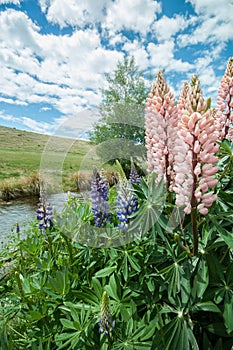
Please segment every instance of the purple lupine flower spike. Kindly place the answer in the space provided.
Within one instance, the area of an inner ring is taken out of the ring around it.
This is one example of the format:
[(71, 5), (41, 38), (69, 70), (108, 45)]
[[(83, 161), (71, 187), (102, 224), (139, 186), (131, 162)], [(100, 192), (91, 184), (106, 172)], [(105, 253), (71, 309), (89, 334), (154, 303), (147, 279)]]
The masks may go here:
[(135, 167), (133, 165), (131, 168), (129, 177), (131, 184), (140, 184), (140, 177)]
[(112, 316), (109, 309), (109, 305), (108, 296), (106, 291), (104, 291), (102, 297), (101, 309), (100, 316), (99, 328), (99, 332), (105, 334), (105, 336), (109, 336), (110, 334), (113, 330), (115, 326), (116, 321), (112, 319)]
[(37, 218), (40, 222), (39, 224), (39, 228), (43, 230), (47, 230), (46, 229), (51, 227), (52, 220), (53, 218), (52, 207), (47, 201), (46, 191), (42, 190), (40, 196), (38, 205), (38, 209), (36, 210)]
[(120, 184), (118, 192), (117, 205), (117, 215), (120, 222), (118, 225), (118, 227), (126, 231), (127, 231), (129, 227), (129, 223), (130, 219), (129, 216), (138, 211), (138, 203), (136, 197), (133, 192), (131, 183), (124, 181), (123, 180)]
[(94, 215), (95, 225), (98, 227), (104, 227), (104, 226), (109, 219), (108, 188), (106, 180), (102, 177), (101, 176), (97, 170), (98, 169), (94, 169), (92, 178), (91, 187), (92, 213), (93, 211)]

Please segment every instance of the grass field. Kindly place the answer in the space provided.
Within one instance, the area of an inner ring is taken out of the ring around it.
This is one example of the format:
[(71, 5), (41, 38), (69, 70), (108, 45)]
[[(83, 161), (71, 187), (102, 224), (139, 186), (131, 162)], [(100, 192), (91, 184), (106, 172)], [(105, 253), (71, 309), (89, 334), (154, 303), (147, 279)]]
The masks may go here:
[[(76, 185), (75, 183), (77, 179), (75, 175), (80, 168), (80, 166), (85, 160), (85, 166), (91, 165), (94, 155), (90, 157), (85, 157), (93, 147), (89, 142), (82, 140), (73, 140), (60, 137), (54, 137), (16, 129), (0, 126), (0, 192), (6, 193), (9, 188), (12, 193), (11, 197), (14, 197), (13, 193), (13, 189), (22, 186), (22, 182), (27, 194), (26, 185), (28, 179), (31, 185), (31, 178), (36, 179), (39, 171), (43, 167), (45, 162), (47, 162), (46, 168), (51, 168), (51, 172), (58, 172), (58, 167), (62, 172), (62, 181), (65, 189), (74, 190)], [(41, 159), (43, 162), (41, 166)]]

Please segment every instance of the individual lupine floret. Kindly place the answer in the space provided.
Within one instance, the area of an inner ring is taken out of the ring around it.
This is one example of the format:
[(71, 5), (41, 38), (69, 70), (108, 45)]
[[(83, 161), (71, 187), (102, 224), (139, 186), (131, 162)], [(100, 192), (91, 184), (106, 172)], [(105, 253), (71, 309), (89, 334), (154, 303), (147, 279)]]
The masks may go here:
[(140, 184), (140, 177), (135, 167), (133, 166), (131, 166), (130, 175), (129, 174), (129, 179), (132, 185), (133, 184)]
[(218, 170), (216, 164), (218, 157), (214, 155), (218, 150), (219, 146), (216, 142), (218, 139), (219, 134), (214, 116), (216, 110), (210, 109), (206, 110), (206, 104), (203, 99), (197, 76), (194, 76), (190, 86), (190, 91), (187, 96), (187, 102), (185, 107), (182, 112), (178, 125), (178, 133), (180, 137), (175, 146), (174, 166), (175, 174), (173, 190), (176, 192), (176, 205), (180, 206), (184, 205), (186, 214), (190, 213), (192, 209), (197, 208), (200, 213), (205, 215), (208, 213), (208, 209), (217, 198), (212, 189), (215, 187), (218, 181), (214, 176)]
[(109, 336), (110, 334), (113, 330), (115, 326), (115, 319), (114, 321), (110, 312), (108, 296), (106, 291), (104, 291), (102, 295), (102, 299), (100, 315), (99, 330), (99, 332), (104, 334), (105, 336)]
[(160, 181), (163, 177), (168, 189), (170, 186), (171, 180), (173, 176), (173, 148), (177, 133), (176, 129), (177, 127), (177, 108), (175, 104), (175, 99), (168, 86), (163, 76), (163, 72), (158, 72), (155, 83), (152, 87), (151, 91), (148, 96), (146, 104), (145, 127), (145, 137), (147, 152), (147, 157), (148, 171), (156, 173), (157, 175), (156, 181)]
[(218, 115), (220, 134), (220, 139), (226, 138), (233, 141), (233, 56), (228, 61), (225, 73), (222, 78), (221, 81), (218, 93), (217, 102), (217, 109), (220, 113)]
[(122, 180), (120, 184), (119, 185), (117, 201), (117, 216), (120, 221), (120, 223), (118, 227), (124, 230), (128, 230), (129, 227), (130, 217), (133, 213), (137, 212), (139, 207), (138, 202), (132, 188), (132, 184), (128, 181)]
[(41, 190), (40, 196), (39, 198), (38, 209), (36, 210), (37, 216), (37, 220), (39, 220), (40, 221), (39, 226), (40, 229), (45, 230), (51, 227), (51, 225), (53, 217), (53, 212), (52, 207), (47, 201), (47, 197), (46, 192), (45, 190)]
[(94, 214), (95, 225), (98, 227), (104, 227), (104, 226), (109, 219), (108, 189), (107, 183), (105, 179), (101, 176), (97, 170), (98, 169), (94, 169), (91, 184), (91, 194), (92, 206), (92, 210)]

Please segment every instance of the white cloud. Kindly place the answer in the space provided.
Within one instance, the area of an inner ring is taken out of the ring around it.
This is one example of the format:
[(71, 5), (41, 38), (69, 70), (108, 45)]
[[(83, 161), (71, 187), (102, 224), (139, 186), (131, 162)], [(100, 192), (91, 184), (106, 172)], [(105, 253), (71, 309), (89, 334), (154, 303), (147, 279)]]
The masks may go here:
[(9, 98), (0, 97), (0, 102), (3, 102), (4, 103), (18, 105), (25, 106), (28, 104), (25, 102), (16, 100)]
[(39, 122), (28, 117), (21, 117), (23, 118), (18, 118), (19, 120), (23, 125), (36, 132), (43, 133), (47, 133), (51, 131), (51, 127), (53, 128), (51, 124), (44, 122)]
[(112, 32), (119, 31), (123, 29), (132, 30), (144, 34), (149, 30), (150, 26), (156, 18), (156, 13), (161, 13), (161, 5), (159, 2), (152, 0), (143, 0), (145, 1), (137, 0), (132, 1), (130, 0), (118, 0), (114, 1), (110, 0), (49, 0), (38, 0), (42, 10), (46, 15), (47, 20), (53, 23), (59, 24), (60, 27), (64, 27), (69, 26), (82, 28), (87, 24), (92, 26), (96, 23), (101, 23), (105, 29)]
[(0, 0), (0, 5), (5, 4), (9, 4), (20, 5), (20, 1), (22, 0)]
[(134, 56), (136, 65), (140, 67), (140, 69), (146, 69), (148, 66), (149, 62), (148, 58), (148, 54), (146, 50), (144, 45), (136, 39), (132, 42), (128, 41), (123, 45), (122, 49), (126, 51), (129, 56)]
[(170, 17), (164, 16), (153, 24), (153, 30), (155, 31), (155, 35), (159, 41), (163, 40), (167, 40), (179, 32), (184, 30), (189, 24), (189, 20), (183, 16), (175, 14), (174, 17), (168, 18)]
[(35, 38), (35, 34), (40, 28), (32, 22), (32, 21), (24, 12), (18, 11), (11, 9), (6, 10), (0, 13), (0, 25), (1, 29), (0, 34), (0, 40), (8, 46), (6, 47), (14, 48), (16, 52), (16, 50), (21, 50), (22, 48), (29, 47), (32, 49), (38, 49), (38, 47)]
[(50, 133), (54, 130), (55, 126), (56, 125), (44, 122), (37, 121), (28, 117), (24, 116), (20, 117), (17, 117), (4, 113), (4, 111), (0, 111), (0, 120), (2, 120), (13, 123), (19, 124), (22, 126), (24, 126), (33, 131), (41, 133), (45, 133), (49, 134)]
[(217, 93), (219, 86), (219, 82), (220, 80), (212, 66), (213, 58), (210, 52), (204, 52), (202, 57), (199, 57), (195, 62), (195, 74), (197, 74), (201, 84), (201, 87), (203, 87), (203, 91), (205, 91), (206, 97), (208, 97), (212, 96), (214, 101), (216, 99)]
[(0, 119), (7, 121), (13, 122), (17, 122), (18, 120), (19, 119), (11, 115), (7, 114), (6, 114), (2, 111), (0, 111)]
[(187, 62), (185, 62), (180, 59), (175, 59), (174, 56), (175, 45), (173, 41), (169, 40), (159, 44), (149, 43), (148, 47), (148, 51), (150, 55), (150, 61), (152, 65), (156, 71), (163, 69), (168, 72), (170, 71), (177, 72), (187, 72), (193, 68), (193, 65)]
[(198, 16), (198, 25), (193, 29), (192, 33), (188, 34), (180, 35), (178, 39), (180, 46), (186, 46), (191, 44), (208, 43), (206, 42), (217, 44), (221, 43), (226, 42), (233, 39), (233, 27), (232, 22), (233, 4), (232, 0), (227, 1), (225, 0), (186, 0), (186, 2), (190, 2)]
[(107, 12), (106, 20), (103, 25), (105, 27), (109, 30), (115, 32), (123, 30), (132, 30), (139, 33), (144, 35), (148, 33), (152, 24), (156, 18), (156, 13), (161, 13), (161, 5), (158, 1), (146, 0), (143, 1), (139, 0), (116, 0), (109, 5)]
[(200, 15), (217, 16), (222, 19), (230, 19), (232, 16), (232, 8), (233, 4), (232, 0), (186, 0), (186, 2), (190, 2), (194, 8), (197, 14)]
[(69, 137), (77, 137), (81, 134), (86, 130), (86, 131), (90, 130), (92, 125), (99, 119), (99, 115), (96, 109), (83, 109), (81, 110), (76, 112), (73, 116), (67, 117), (56, 118), (54, 121), (54, 134), (59, 135), (61, 135)]
[(90, 23), (101, 22), (103, 18), (105, 6), (111, 1), (107, 0), (77, 0), (39, 0), (42, 11), (46, 13), (47, 20), (53, 23), (59, 24), (60, 27), (73, 26), (73, 27), (77, 26), (82, 27)]
[[(44, 103), (51, 104), (61, 112), (71, 114), (75, 112), (82, 106), (95, 104), (100, 102), (100, 90), (103, 86), (104, 82), (103, 74), (112, 71), (118, 61), (123, 58), (123, 53), (113, 50), (108, 50), (101, 46), (100, 35), (95, 29), (77, 30), (70, 35), (57, 36), (53, 35), (43, 35), (39, 33), (39, 28), (29, 19), (25, 13), (13, 10), (8, 10), (0, 13), (0, 24), (1, 28), (0, 37), (0, 66), (2, 75), (1, 80), (0, 92), (5, 99), (15, 99), (17, 104), (28, 103)], [(95, 92), (89, 90), (95, 90)]]

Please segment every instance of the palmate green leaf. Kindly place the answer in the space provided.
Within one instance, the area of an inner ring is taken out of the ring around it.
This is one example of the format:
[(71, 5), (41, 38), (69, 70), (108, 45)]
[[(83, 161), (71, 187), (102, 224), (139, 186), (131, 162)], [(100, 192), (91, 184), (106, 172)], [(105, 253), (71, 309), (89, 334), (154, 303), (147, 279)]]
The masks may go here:
[(43, 318), (44, 316), (44, 315), (40, 313), (41, 312), (35, 310), (31, 310), (30, 312), (29, 310), (29, 315), (31, 316), (28, 316), (28, 320), (31, 321), (37, 321)]
[(208, 218), (212, 221), (221, 237), (230, 248), (233, 249), (233, 232), (229, 232), (224, 229), (215, 219), (213, 216), (211, 216)]
[(219, 151), (223, 154), (228, 154), (226, 155), (232, 156), (233, 148), (233, 143), (232, 143), (228, 140), (225, 139), (224, 141), (220, 143), (220, 147)]
[(229, 265), (226, 271), (226, 281), (227, 285), (232, 287), (233, 290), (233, 265), (232, 263), (230, 264)]
[(134, 343), (135, 347), (135, 350), (143, 350), (152, 349), (151, 347), (152, 343), (150, 342), (147, 343), (143, 342), (136, 342)]
[(117, 277), (114, 273), (110, 278), (109, 283), (109, 285), (105, 286), (105, 288), (109, 296), (110, 296), (117, 301), (120, 301), (121, 298), (120, 297), (122, 294), (121, 286)]
[(217, 322), (210, 324), (206, 326), (207, 330), (211, 333), (221, 337), (226, 337), (232, 338), (233, 336), (233, 332), (230, 334), (227, 333), (226, 328), (222, 322)]
[[(227, 204), (227, 205), (232, 207), (233, 205), (233, 198), (232, 193), (227, 193), (229, 192), (220, 190), (218, 194), (218, 199), (219, 197), (222, 198)], [(231, 213), (228, 214), (232, 217), (232, 210)]]
[(99, 280), (97, 278), (93, 277), (92, 279), (92, 283), (94, 290), (95, 293), (97, 297), (101, 300), (103, 291), (103, 289), (101, 285)]
[(228, 334), (232, 332), (233, 332), (233, 291), (228, 291), (225, 296), (224, 301), (224, 310), (223, 314), (224, 322)]
[(20, 274), (19, 276), (22, 283), (22, 288), (25, 294), (31, 294), (32, 292), (30, 284), (29, 278), (27, 278), (24, 276)]
[[(58, 345), (58, 350), (64, 349), (67, 350), (74, 350), (74, 349), (78, 350), (78, 348), (76, 348), (77, 345), (80, 341), (80, 337), (79, 333), (64, 333), (57, 335), (55, 338), (56, 342)], [(65, 340), (66, 340), (64, 343), (62, 342)]]
[(116, 266), (112, 267), (107, 267), (100, 270), (96, 272), (95, 277), (99, 278), (104, 277), (111, 275), (115, 270), (116, 272)]
[(198, 298), (202, 298), (204, 293), (206, 290), (208, 286), (209, 282), (209, 276), (208, 265), (206, 260), (204, 256), (201, 256), (197, 266), (196, 273), (194, 279), (194, 287), (196, 291), (197, 295)]
[(199, 311), (203, 311), (212, 312), (221, 313), (221, 311), (213, 302), (209, 301), (207, 302), (205, 302), (197, 303), (190, 308), (190, 311), (194, 311), (192, 312)]
[(177, 316), (177, 317), (164, 326), (164, 327), (155, 333), (153, 344), (153, 349), (160, 350), (199, 350), (198, 344), (187, 320), (182, 317)]
[[(139, 336), (140, 340), (143, 341), (149, 340), (154, 334), (156, 329), (155, 327), (155, 323), (153, 320), (150, 324), (145, 327), (146, 326), (142, 326), (142, 331)], [(135, 331), (134, 335), (136, 333)]]
[(128, 268), (128, 259), (127, 255), (125, 255), (123, 260), (122, 263), (121, 268), (124, 279), (126, 282), (128, 279), (128, 271), (129, 273)]
[(74, 326), (74, 322), (70, 320), (62, 318), (61, 317), (60, 321), (62, 324), (64, 328), (69, 329), (76, 330), (78, 329)]
[(137, 258), (131, 257), (128, 255), (128, 260), (132, 268), (138, 272), (142, 271), (141, 270), (141, 268), (138, 263), (136, 259)]
[(101, 303), (101, 298), (92, 290), (86, 287), (83, 287), (82, 291), (79, 291), (75, 292), (75, 294), (79, 299), (88, 304), (95, 306), (99, 306)]
[(56, 271), (55, 277), (53, 277), (49, 276), (48, 281), (46, 285), (46, 289), (53, 289), (51, 290), (61, 296), (67, 295), (70, 289), (70, 281), (68, 275), (68, 269), (66, 268), (62, 268), (64, 269), (60, 271)]
[(183, 268), (179, 263), (175, 261), (175, 262), (166, 268), (160, 271), (160, 274), (164, 274), (165, 280), (167, 282), (168, 286), (168, 296), (169, 298), (174, 297), (176, 297), (177, 293), (179, 293), (181, 289), (181, 284), (184, 277), (185, 279), (185, 276)]

